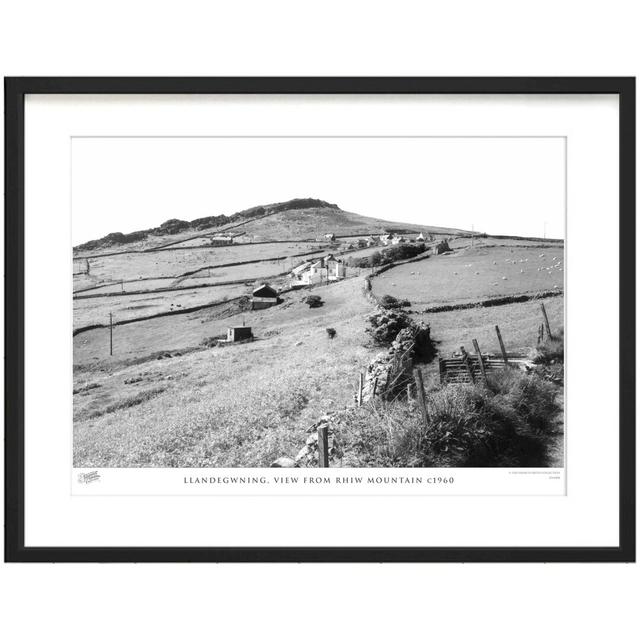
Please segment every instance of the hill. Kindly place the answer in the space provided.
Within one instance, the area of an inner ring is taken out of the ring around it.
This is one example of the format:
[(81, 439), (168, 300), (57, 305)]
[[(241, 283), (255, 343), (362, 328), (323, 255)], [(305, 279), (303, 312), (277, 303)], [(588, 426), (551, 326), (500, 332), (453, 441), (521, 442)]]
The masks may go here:
[(103, 237), (80, 244), (73, 248), (82, 252), (125, 246), (129, 248), (156, 248), (205, 236), (227, 232), (251, 236), (256, 241), (288, 239), (313, 238), (330, 233), (340, 236), (359, 235), (384, 232), (415, 233), (422, 231), (450, 234), (461, 232), (456, 229), (392, 222), (383, 219), (373, 218), (342, 210), (338, 205), (314, 198), (296, 198), (288, 201), (257, 206), (228, 215), (223, 214), (195, 219), (191, 221), (172, 219), (166, 221), (157, 227), (128, 233), (112, 232)]

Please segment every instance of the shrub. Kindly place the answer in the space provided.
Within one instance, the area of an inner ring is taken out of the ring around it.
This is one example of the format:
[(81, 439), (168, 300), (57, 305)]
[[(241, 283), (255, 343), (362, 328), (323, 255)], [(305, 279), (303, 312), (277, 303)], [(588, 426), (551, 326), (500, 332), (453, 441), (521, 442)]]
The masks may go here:
[(303, 298), (303, 302), (307, 304), (310, 308), (314, 308), (321, 307), (324, 303), (319, 295), (309, 295)]
[(383, 254), (385, 263), (408, 259), (416, 256), (426, 251), (426, 245), (422, 242), (417, 244), (401, 244), (393, 246), (384, 250)]
[(410, 326), (410, 320), (404, 313), (397, 311), (384, 309), (374, 312), (368, 318), (370, 325), (366, 330), (371, 336), (376, 344), (385, 345), (391, 344), (401, 330)]
[(411, 306), (411, 304), (407, 299), (399, 300), (391, 295), (385, 294), (380, 300), (379, 304), (386, 309), (397, 309)]
[(553, 428), (554, 420), (560, 410), (556, 402), (557, 388), (551, 383), (532, 373), (528, 374), (512, 368), (507, 368), (488, 377), (487, 387), (500, 401), (514, 410), (527, 428), (540, 432), (548, 431)]
[(543, 343), (537, 347), (536, 352), (533, 358), (534, 363), (539, 364), (547, 364), (564, 363), (564, 339), (563, 330), (560, 330), (559, 334), (553, 337), (548, 339)]

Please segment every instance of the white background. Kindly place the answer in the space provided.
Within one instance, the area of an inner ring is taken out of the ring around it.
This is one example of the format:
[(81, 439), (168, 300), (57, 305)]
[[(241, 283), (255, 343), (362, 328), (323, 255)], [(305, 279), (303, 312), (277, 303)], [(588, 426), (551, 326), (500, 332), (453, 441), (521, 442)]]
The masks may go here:
[[(91, 8), (82, 2), (16, 3), (1, 15), (0, 59), (3, 75), (217, 75), (598, 75), (636, 75), (640, 71), (634, 2), (481, 2), (430, 3), (322, 2), (313, 7), (299, 2), (241, 3), (137, 3), (116, 1)], [(11, 638), (266, 637), (411, 637), (426, 635), (435, 638), (555, 638), (630, 637), (639, 629), (636, 609), (640, 573), (637, 566), (591, 565), (317, 566), (88, 566), (4, 566), (0, 569), (2, 622)], [(318, 612), (324, 599), (328, 609), (325, 623)]]

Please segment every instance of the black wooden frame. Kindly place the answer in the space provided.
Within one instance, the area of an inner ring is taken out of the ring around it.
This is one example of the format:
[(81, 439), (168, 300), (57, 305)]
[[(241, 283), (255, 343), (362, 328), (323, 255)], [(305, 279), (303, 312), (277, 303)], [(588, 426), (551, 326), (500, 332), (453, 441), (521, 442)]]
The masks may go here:
[[(233, 77), (207, 78), (185, 77), (30, 77), (5, 79), (5, 561), (18, 562), (635, 562), (635, 170), (635, 77), (566, 77), (548, 78), (500, 77), (444, 78), (408, 77), (365, 78), (335, 77)], [(296, 547), (82, 547), (24, 547), (24, 132), (24, 99), (26, 94), (228, 94), (617, 94), (619, 98), (620, 174), (620, 449), (620, 538), (618, 547)]]

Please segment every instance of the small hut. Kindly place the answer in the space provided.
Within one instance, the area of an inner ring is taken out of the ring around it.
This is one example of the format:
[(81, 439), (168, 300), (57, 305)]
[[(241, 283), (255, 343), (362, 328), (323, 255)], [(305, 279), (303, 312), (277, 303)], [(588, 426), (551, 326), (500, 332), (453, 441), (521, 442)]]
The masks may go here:
[(237, 342), (245, 340), (248, 340), (253, 338), (251, 327), (241, 326), (235, 327), (229, 327), (227, 330), (227, 342)]

